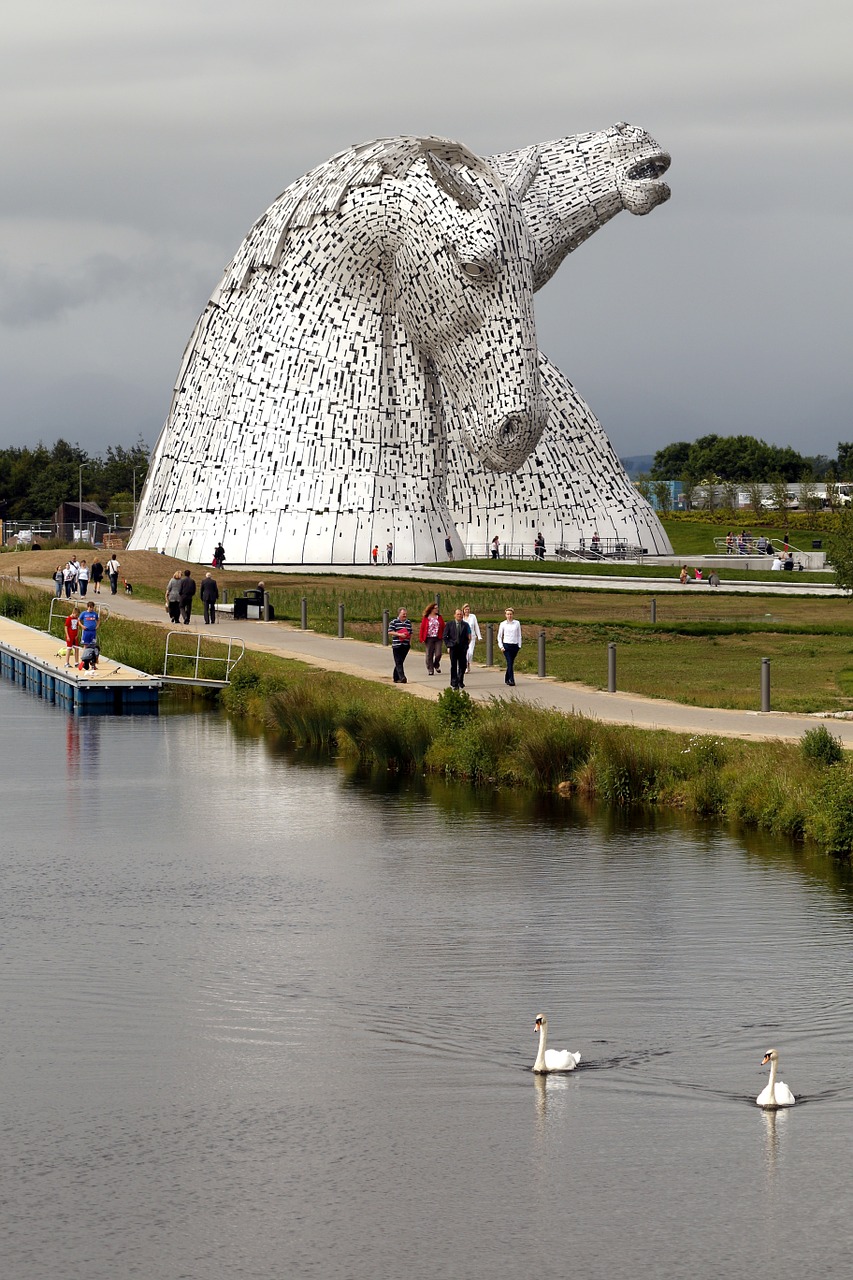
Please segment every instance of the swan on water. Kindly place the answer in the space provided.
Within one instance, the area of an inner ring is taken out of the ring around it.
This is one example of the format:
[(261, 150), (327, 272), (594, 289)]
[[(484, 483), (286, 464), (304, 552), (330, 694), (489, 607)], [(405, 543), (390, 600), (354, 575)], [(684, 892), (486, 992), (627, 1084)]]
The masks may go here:
[(546, 1048), (547, 1040), (547, 1018), (543, 1015), (538, 1015), (535, 1022), (535, 1030), (540, 1036), (539, 1048), (532, 1070), (537, 1073), (556, 1072), (567, 1072), (575, 1069), (581, 1058), (581, 1054), (565, 1050), (550, 1050)]
[(794, 1095), (784, 1082), (775, 1080), (778, 1067), (778, 1052), (775, 1048), (767, 1052), (762, 1060), (762, 1066), (770, 1061), (770, 1072), (768, 1084), (757, 1097), (756, 1101), (759, 1106), (766, 1108), (775, 1108), (794, 1105), (796, 1100)]

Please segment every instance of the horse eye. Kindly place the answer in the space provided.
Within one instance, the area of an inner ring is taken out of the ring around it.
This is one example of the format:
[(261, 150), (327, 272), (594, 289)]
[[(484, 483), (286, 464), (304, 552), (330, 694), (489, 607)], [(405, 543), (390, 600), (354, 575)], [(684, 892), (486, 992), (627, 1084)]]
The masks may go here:
[(474, 262), (461, 262), (461, 268), (465, 275), (472, 279), (481, 279), (485, 274), (485, 269), (481, 264)]

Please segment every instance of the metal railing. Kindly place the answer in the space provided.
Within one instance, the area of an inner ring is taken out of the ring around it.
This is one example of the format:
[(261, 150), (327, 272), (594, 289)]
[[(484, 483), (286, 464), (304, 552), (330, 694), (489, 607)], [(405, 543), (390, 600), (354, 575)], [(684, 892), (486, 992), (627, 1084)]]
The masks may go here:
[[(162, 678), (172, 683), (197, 684), (209, 687), (226, 687), (230, 681), (231, 674), (245, 654), (245, 646), (243, 640), (233, 637), (218, 637), (215, 641), (201, 633), (194, 635), (185, 631), (171, 631), (167, 633)], [(221, 648), (225, 647), (225, 652), (214, 653), (201, 651), (203, 643)], [(181, 674), (177, 674), (173, 668), (181, 663)], [(192, 668), (192, 674), (187, 674), (188, 663)], [(216, 670), (222, 674), (215, 675)]]
[[(618, 538), (581, 539), (575, 545), (564, 544), (546, 551), (541, 559), (574, 559), (589, 560), (612, 559), (640, 559), (645, 553), (643, 548)], [(534, 560), (539, 559), (532, 544), (505, 543), (500, 547), (498, 556), (494, 558), (491, 544), (472, 543), (466, 546), (466, 557), (471, 559)]]
[[(64, 627), (65, 620), (73, 607), (81, 608), (81, 599), (72, 597), (68, 598), (63, 595), (59, 597), (55, 596), (50, 603), (49, 619), (47, 628), (48, 634), (53, 634), (54, 622), (58, 621), (61, 625), (60, 636)], [(110, 616), (110, 610), (106, 604), (102, 604), (96, 600), (94, 606), (102, 622)]]
[(764, 539), (764, 546), (759, 545), (760, 539), (750, 535), (746, 537), (733, 536), (730, 543), (727, 537), (714, 537), (714, 544), (717, 554), (735, 556), (749, 556), (774, 555), (778, 553), (787, 554), (787, 550), (793, 555), (799, 555), (803, 554), (802, 550), (789, 543), (787, 549), (782, 540), (771, 538)]

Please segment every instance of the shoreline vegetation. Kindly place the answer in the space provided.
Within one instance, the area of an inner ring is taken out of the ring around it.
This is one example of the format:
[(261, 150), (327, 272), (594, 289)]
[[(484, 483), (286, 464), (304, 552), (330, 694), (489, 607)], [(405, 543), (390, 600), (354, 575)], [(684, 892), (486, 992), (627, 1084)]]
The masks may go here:
[[(474, 703), (466, 693), (446, 689), (434, 703), (352, 676), (319, 670), (286, 658), (249, 650), (224, 691), (176, 690), (167, 695), (214, 705), (276, 742), (332, 760), (348, 757), (366, 769), (439, 776), (489, 790), (521, 788), (542, 794), (579, 798), (623, 810), (633, 807), (679, 811), (700, 820), (711, 819), (797, 841), (811, 841), (831, 856), (848, 861), (853, 851), (853, 762), (824, 725), (809, 731), (798, 744), (752, 742), (616, 726), (519, 702)], [(113, 659), (154, 673), (162, 669), (166, 633), (159, 627), (112, 616), (105, 625), (104, 648)], [(38, 589), (0, 587), (0, 611), (27, 625), (45, 629), (50, 600)]]

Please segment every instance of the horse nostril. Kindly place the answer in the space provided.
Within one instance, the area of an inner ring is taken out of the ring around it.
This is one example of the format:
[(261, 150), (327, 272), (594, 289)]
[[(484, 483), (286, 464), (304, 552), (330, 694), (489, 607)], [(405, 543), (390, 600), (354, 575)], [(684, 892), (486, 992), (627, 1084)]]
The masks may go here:
[(507, 444), (513, 444), (518, 435), (520, 424), (517, 415), (511, 415), (505, 419), (500, 428), (500, 438), (502, 443)]

